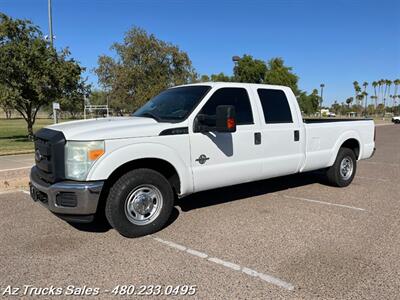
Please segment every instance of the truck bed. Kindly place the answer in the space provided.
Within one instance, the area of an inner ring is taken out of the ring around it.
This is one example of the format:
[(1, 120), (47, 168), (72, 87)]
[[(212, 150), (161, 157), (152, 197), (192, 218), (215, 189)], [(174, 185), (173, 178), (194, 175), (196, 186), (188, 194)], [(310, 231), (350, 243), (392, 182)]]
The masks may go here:
[(374, 148), (374, 123), (372, 119), (355, 119), (351, 118), (347, 119), (338, 119), (334, 118), (330, 119), (321, 118), (319, 119), (305, 119), (303, 120), (305, 128), (306, 142), (305, 150), (306, 152), (306, 160), (301, 171), (307, 171), (329, 167), (333, 164), (339, 147), (350, 137), (356, 140), (359, 145), (360, 151), (358, 159), (364, 159), (371, 156)]

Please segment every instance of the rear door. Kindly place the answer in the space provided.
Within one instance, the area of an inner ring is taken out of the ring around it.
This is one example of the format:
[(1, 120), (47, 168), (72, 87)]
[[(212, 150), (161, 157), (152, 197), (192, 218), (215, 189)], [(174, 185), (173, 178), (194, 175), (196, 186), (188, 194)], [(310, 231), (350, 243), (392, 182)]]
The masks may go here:
[(237, 86), (221, 87), (211, 92), (211, 96), (207, 99), (205, 99), (197, 111), (194, 115), (200, 114), (215, 115), (217, 105), (231, 105), (235, 106), (237, 122), (237, 130), (233, 133), (209, 132), (203, 133), (193, 132), (193, 118), (191, 122), (190, 144), (191, 150), (191, 164), (193, 173), (195, 192), (199, 191), (219, 187), (257, 180), (261, 175), (261, 166), (258, 160), (262, 157), (263, 150), (254, 137), (259, 131), (258, 113), (254, 106), (254, 99), (250, 99), (251, 91), (249, 87), (242, 84)]
[(263, 155), (262, 166), (262, 175), (266, 178), (290, 174), (298, 172), (300, 165), (303, 160), (304, 155), (301, 142), (305, 139), (301, 135), (300, 125), (294, 104), (287, 100), (289, 96), (294, 98), (294, 94), (290, 95), (285, 89), (278, 89), (259, 87), (254, 86), (253, 92), (259, 101), (259, 107), (261, 122), (260, 127), (262, 138)]

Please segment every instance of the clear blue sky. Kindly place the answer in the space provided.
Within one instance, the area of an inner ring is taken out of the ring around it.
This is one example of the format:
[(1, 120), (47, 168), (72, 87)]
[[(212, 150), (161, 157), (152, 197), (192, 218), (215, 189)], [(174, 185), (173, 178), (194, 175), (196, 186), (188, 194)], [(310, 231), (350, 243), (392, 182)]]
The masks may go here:
[[(278, 56), (284, 58), (287, 65), (292, 66), (295, 72), (300, 77), (299, 88), (309, 91), (325, 82), (324, 103), (332, 103), (334, 99), (340, 102), (353, 95), (352, 81), (356, 80), (360, 82), (385, 78), (393, 80), (400, 77), (400, 0), (394, 0), (257, 0), (216, 0), (212, 1), (156, 0), (68, 0), (53, 0), (53, 26), (56, 37), (55, 46), (60, 47), (69, 47), (73, 56), (88, 69), (87, 74), (90, 82), (97, 84), (97, 79), (92, 70), (97, 64), (97, 57), (102, 54), (112, 54), (109, 49), (112, 42), (121, 41), (124, 33), (132, 26), (139, 26), (161, 39), (178, 45), (182, 50), (187, 51), (198, 73), (207, 74), (223, 72), (231, 75), (233, 65), (231, 59), (233, 55), (250, 54), (257, 58), (266, 60)], [(17, 18), (31, 19), (35, 24), (39, 25), (44, 33), (48, 33), (47, 0), (0, 0), (0, 11)]]

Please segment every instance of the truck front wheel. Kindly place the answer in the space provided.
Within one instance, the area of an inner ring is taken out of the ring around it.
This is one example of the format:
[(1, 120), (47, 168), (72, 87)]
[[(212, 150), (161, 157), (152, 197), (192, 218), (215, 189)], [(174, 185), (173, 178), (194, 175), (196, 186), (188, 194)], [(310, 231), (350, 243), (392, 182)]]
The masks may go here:
[(147, 235), (155, 232), (161, 229), (169, 219), (173, 206), (174, 197), (171, 185), (165, 177), (156, 171), (149, 169), (136, 169), (125, 174), (119, 179), (114, 184), (110, 190), (106, 203), (105, 211), (107, 219), (112, 227), (116, 229), (120, 234), (126, 237), (137, 237)]
[(355, 154), (351, 149), (342, 147), (344, 148), (340, 148), (334, 164), (327, 170), (327, 178), (329, 183), (334, 186), (341, 187), (345, 187), (349, 185), (352, 181), (354, 177), (356, 172), (357, 162)]

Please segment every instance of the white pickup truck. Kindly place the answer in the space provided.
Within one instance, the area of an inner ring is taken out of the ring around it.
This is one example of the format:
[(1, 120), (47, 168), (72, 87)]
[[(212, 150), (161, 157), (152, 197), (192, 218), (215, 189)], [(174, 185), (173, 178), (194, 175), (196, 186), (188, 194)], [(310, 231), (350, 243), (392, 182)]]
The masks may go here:
[(34, 200), (42, 203), (53, 213), (70, 222), (91, 222), (96, 213), (104, 212), (110, 224), (125, 237), (136, 237), (152, 233), (162, 228), (170, 216), (175, 198), (210, 189), (318, 169), (326, 170), (328, 181), (333, 185), (341, 187), (349, 185), (355, 176), (357, 160), (366, 159), (372, 156), (375, 148), (374, 121), (366, 119), (303, 119), (296, 99), (290, 88), (281, 86), (238, 83), (201, 83), (170, 88), (155, 97), (129, 117), (124, 117), (76, 121), (49, 126), (37, 132), (35, 138), (35, 156), (36, 164), (31, 171), (31, 195)]

